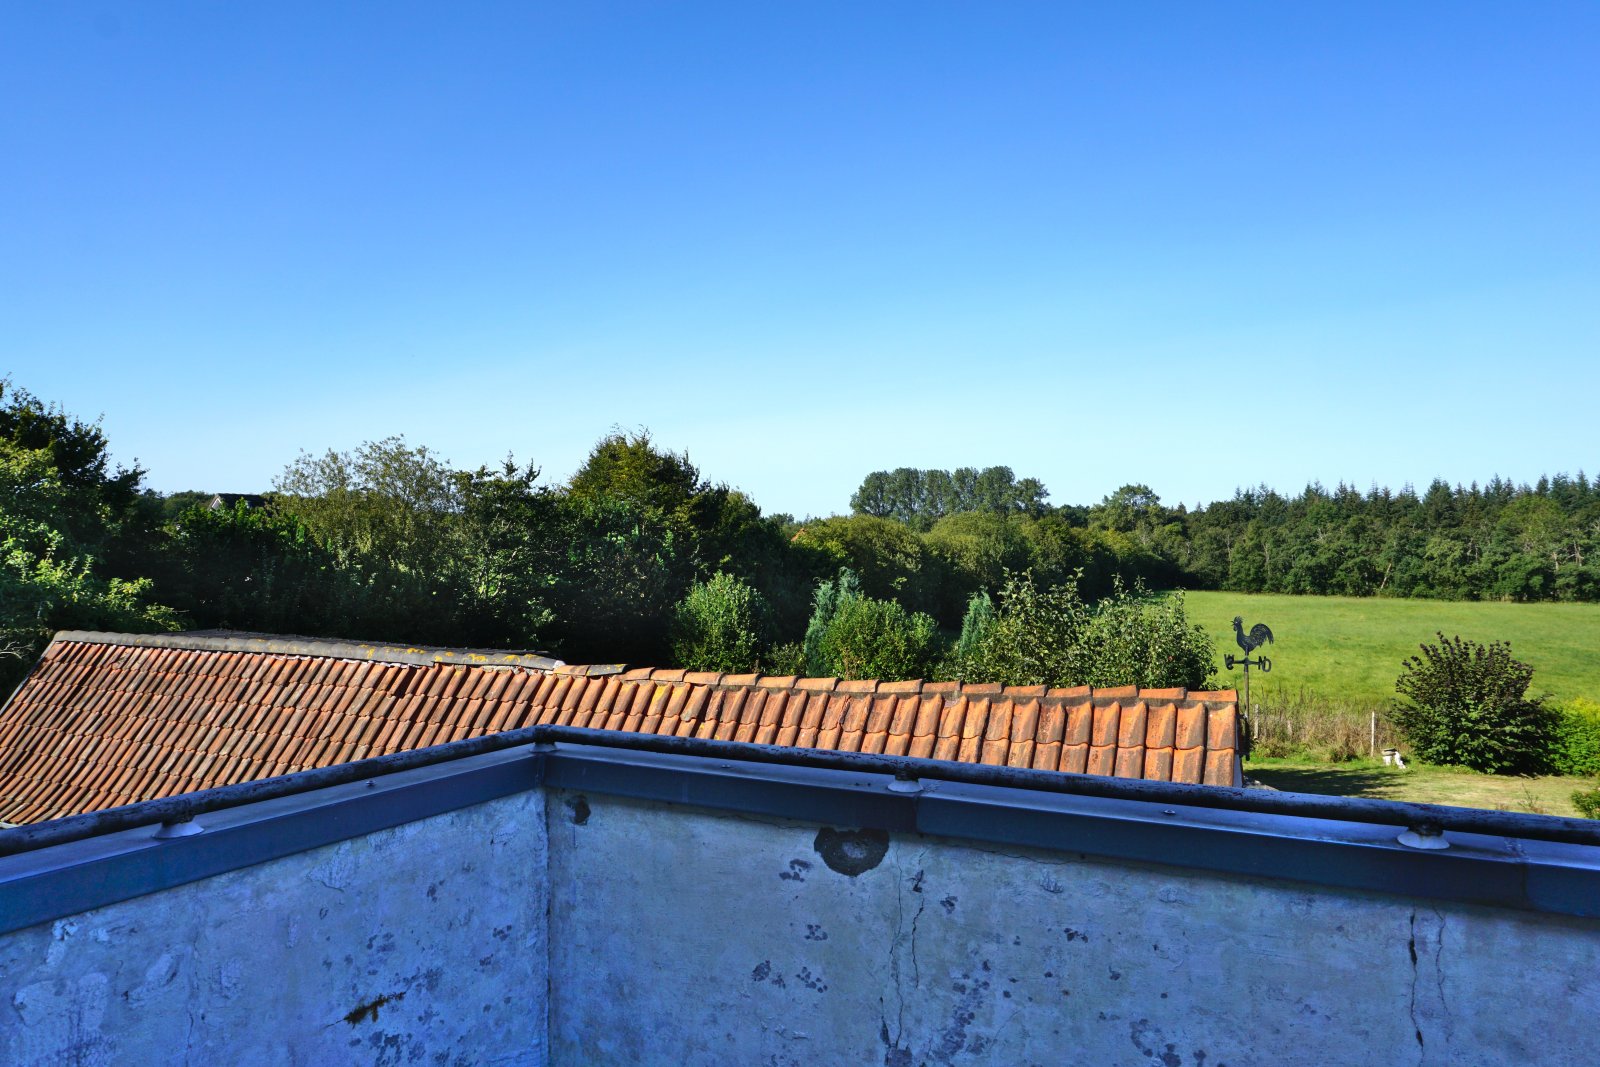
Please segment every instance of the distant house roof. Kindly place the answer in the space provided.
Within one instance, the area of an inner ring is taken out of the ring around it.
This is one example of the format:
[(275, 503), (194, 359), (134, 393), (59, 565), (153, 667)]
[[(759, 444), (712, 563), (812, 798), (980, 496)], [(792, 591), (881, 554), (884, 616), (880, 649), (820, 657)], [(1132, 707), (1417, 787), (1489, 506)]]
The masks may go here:
[(61, 632), (0, 714), (0, 823), (29, 823), (544, 723), (786, 746), (880, 753), (1067, 772), (1219, 785), (1239, 784), (1239, 723), (1235, 691), (1013, 687), (953, 683), (859, 681), (569, 665), (532, 653), (400, 647), (313, 639), (210, 633), (139, 635)]

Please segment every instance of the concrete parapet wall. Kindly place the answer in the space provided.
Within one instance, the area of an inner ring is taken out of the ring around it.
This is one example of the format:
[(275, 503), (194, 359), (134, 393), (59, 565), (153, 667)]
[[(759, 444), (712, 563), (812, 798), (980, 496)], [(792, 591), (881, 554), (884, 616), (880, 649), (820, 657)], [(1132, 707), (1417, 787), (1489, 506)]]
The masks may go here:
[(544, 1062), (546, 967), (544, 792), (533, 790), (197, 881), (0, 937), (0, 1063), (11, 1065), (150, 1065), (519, 1064)]
[(1593, 1064), (1600, 1055), (1600, 926), (1592, 921), (1350, 893), (1024, 849), (1002, 850), (912, 834), (862, 833), (570, 793), (551, 798), (551, 1049), (554, 1063), (886, 1064), (1150, 1064), (1242, 1067), (1247, 1064)]
[[(0, 858), (0, 961), (0, 1064), (765, 1064), (1081, 1064), (1195, 1067), (1294, 1064), (1582, 1064), (1600, 1063), (1600, 927), (1591, 907), (1595, 860), (1587, 847), (1458, 835), (1446, 852), (1413, 852), (1393, 843), (1394, 829), (1262, 815), (1166, 810), (1157, 805), (944, 783), (921, 797), (885, 775), (571, 749), (492, 753), (208, 813), (203, 834), (167, 840), (135, 828)], [(1341, 862), (1361, 866), (1370, 886), (1396, 872), (1450, 890), (1469, 872), (1535, 887), (1507, 907), (1315, 884)], [(1240, 867), (1211, 870), (1195, 841)], [(1141, 839), (1135, 858), (1103, 858)], [(1247, 870), (1277, 871), (1300, 882), (1249, 876)], [(1284, 855), (1315, 865), (1287, 871)]]

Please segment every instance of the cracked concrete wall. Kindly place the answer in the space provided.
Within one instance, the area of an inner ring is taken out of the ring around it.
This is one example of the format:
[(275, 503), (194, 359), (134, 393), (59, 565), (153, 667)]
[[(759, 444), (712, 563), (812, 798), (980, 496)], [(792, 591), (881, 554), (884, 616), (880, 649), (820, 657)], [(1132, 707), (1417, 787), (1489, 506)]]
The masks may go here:
[(359, 1064), (545, 1064), (546, 904), (543, 792), (532, 791), (269, 862), (0, 937), (0, 1063), (11, 1065), (229, 1064), (300, 1065)]
[(865, 833), (590, 796), (552, 793), (548, 807), (552, 885), (550, 1038), (552, 1063), (843, 1064), (1077, 1063), (1215, 1067), (1261, 1064), (1584, 1064), (1600, 1060), (1600, 924), (1525, 913), (1388, 898), (1031, 851), (1002, 852), (944, 839)]

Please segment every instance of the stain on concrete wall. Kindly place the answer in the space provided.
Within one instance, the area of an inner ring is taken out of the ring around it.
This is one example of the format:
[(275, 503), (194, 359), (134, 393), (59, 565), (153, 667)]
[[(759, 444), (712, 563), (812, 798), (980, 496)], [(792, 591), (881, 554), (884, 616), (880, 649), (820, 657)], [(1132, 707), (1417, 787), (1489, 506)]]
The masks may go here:
[(546, 1062), (544, 1004), (547, 983), (544, 794), (532, 791), (114, 905), (0, 938), (0, 1063), (8, 1065), (233, 1064), (538, 1064)]
[(882, 852), (844, 844), (843, 830), (589, 796), (590, 816), (580, 835), (551, 835), (551, 1050), (553, 1063), (928, 1064), (1084, 1063), (1211, 1067), (1257, 1064), (1448, 1064), (1526, 1062), (1592, 1065), (1600, 1055), (1600, 923), (1371, 896), (1022, 850), (998, 850), (914, 835), (882, 836)]

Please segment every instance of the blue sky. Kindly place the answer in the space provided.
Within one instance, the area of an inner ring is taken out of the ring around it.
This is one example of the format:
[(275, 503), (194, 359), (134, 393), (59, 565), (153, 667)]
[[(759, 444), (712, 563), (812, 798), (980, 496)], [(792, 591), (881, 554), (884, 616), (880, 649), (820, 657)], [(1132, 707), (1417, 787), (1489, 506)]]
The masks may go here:
[(296, 455), (399, 433), (469, 467), (514, 453), (562, 479), (608, 429), (642, 427), (773, 511), (832, 513), (871, 469), (1003, 464), (1046, 481), (1056, 502), (1093, 502), (1125, 482), (1147, 482), (1170, 504), (1228, 497), (1239, 484), (1423, 483), (1600, 470), (1600, 7), (1593, 4), (436, 4), (12, 4), (0, 18), (0, 373), (77, 415), (102, 418), (118, 458), (143, 464), (155, 489), (260, 490)]

